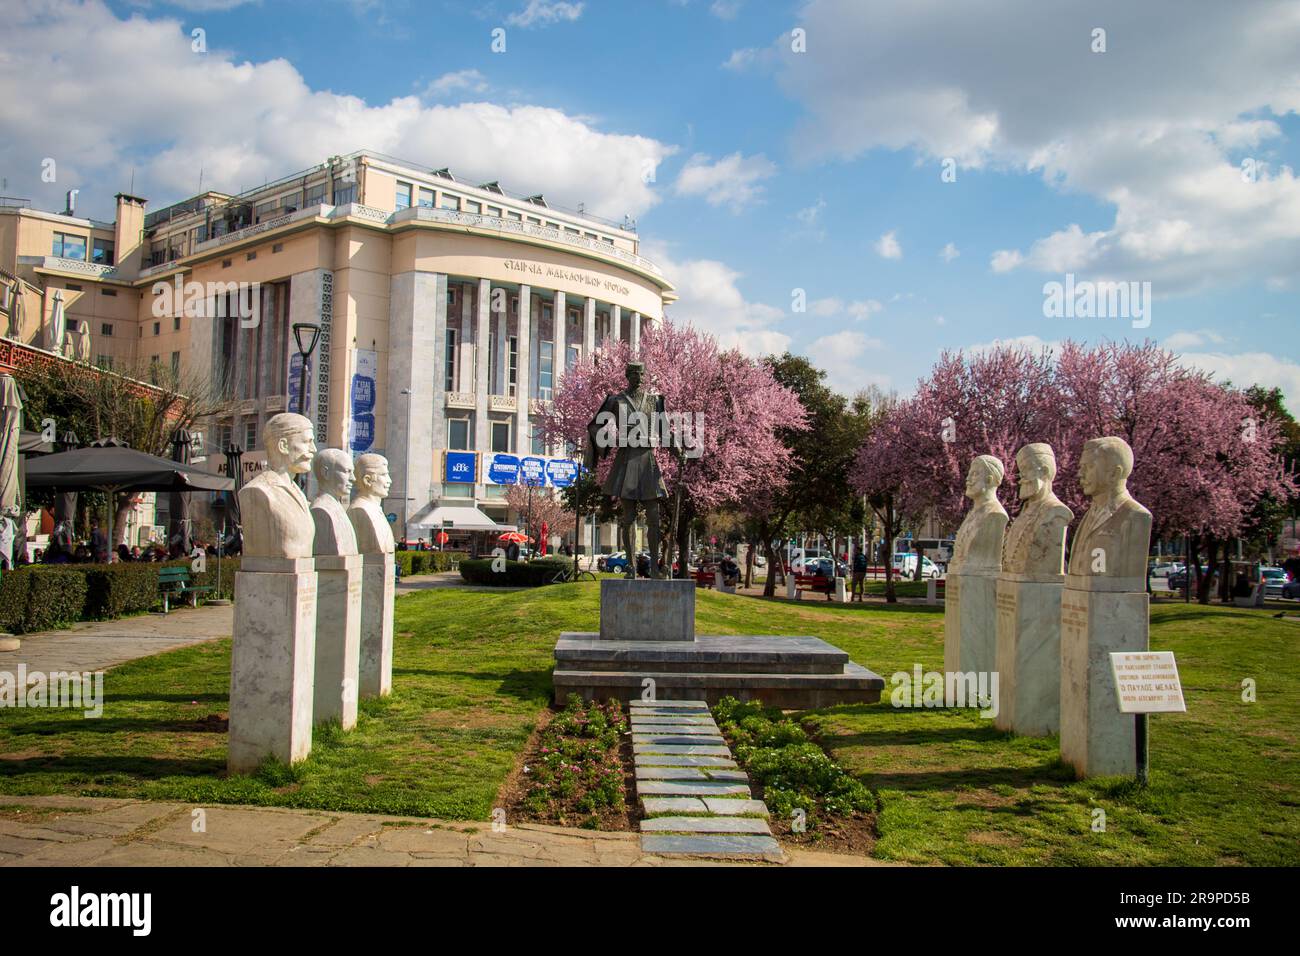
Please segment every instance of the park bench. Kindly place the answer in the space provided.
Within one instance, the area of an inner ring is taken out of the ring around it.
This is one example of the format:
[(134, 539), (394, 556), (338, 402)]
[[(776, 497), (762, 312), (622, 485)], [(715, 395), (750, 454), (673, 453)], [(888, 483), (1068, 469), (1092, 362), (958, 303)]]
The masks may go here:
[(800, 592), (807, 591), (825, 594), (827, 601), (832, 600), (835, 588), (834, 579), (829, 579), (823, 576), (794, 573), (792, 577), (794, 595), (797, 600)]
[(178, 595), (183, 597), (188, 596), (192, 607), (197, 605), (197, 594), (213, 591), (213, 586), (192, 586), (188, 568), (181, 566), (170, 566), (160, 569), (159, 578), (159, 590), (164, 607), (163, 614), (169, 613), (170, 599)]

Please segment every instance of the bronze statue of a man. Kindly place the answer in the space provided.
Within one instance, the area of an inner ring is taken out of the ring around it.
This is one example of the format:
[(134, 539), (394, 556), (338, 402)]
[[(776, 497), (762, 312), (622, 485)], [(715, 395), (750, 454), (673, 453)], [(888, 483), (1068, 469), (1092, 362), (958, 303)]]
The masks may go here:
[(607, 396), (588, 427), (589, 440), (583, 464), (593, 470), (597, 460), (604, 458), (612, 447), (617, 449), (613, 464), (602, 486), (604, 494), (621, 499), (620, 542), (628, 559), (626, 577), (636, 577), (636, 559), (633, 531), (639, 508), (644, 505), (649, 541), (651, 578), (661, 578), (658, 558), (660, 538), (659, 500), (668, 496), (654, 450), (661, 445), (661, 429), (666, 420), (663, 397), (643, 389), (644, 364), (633, 361), (626, 365), (627, 389)]

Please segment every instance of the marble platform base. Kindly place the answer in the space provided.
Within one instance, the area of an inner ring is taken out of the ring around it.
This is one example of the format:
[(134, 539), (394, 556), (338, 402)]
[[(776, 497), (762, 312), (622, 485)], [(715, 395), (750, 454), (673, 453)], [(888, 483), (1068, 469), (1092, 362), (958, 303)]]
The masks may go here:
[(361, 555), (319, 556), (315, 559), (318, 579), (317, 619), (313, 719), (315, 723), (337, 719), (345, 731), (356, 726), (359, 691), (359, 670), (363, 559)]
[(305, 759), (311, 751), (315, 656), (314, 639), (317, 616), (317, 576), (311, 559), (282, 560), (282, 571), (241, 571), (236, 573), (229, 715), (229, 741), (228, 770), (238, 773), (252, 772), (269, 755), (288, 765)]
[(1079, 777), (1136, 774), (1134, 715), (1120, 714), (1109, 656), (1112, 651), (1147, 651), (1149, 635), (1149, 604), (1146, 592), (1086, 590), (1088, 579), (1067, 575), (1062, 597), (1061, 624), (1061, 685), (1060, 748), (1062, 760), (1072, 766)]
[(693, 641), (695, 637), (694, 619), (696, 586), (693, 579), (618, 579), (602, 579), (600, 597), (600, 638), (608, 640), (633, 641)]
[(1026, 736), (1048, 736), (1059, 731), (1060, 697), (1060, 619), (1062, 583), (1011, 580), (1003, 577), (997, 581), (996, 602), (996, 650), (995, 667), (999, 674), (999, 705), (994, 726)]
[(361, 698), (387, 696), (392, 690), (393, 616), (395, 595), (394, 554), (367, 554), (363, 555), (359, 671), (359, 689)]
[(996, 574), (948, 573), (945, 584), (944, 645), (944, 669), (946, 673), (992, 673), (996, 666)]

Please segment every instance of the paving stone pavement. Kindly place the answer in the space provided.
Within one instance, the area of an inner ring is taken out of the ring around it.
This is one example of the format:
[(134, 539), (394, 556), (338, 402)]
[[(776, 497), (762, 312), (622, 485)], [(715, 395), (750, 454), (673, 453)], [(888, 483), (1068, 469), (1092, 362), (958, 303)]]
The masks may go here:
[[(728, 843), (711, 861), (678, 852), (681, 838), (670, 834), (642, 836), (631, 832), (613, 833), (529, 824), (509, 826), (495, 833), (490, 822), (451, 822), (418, 818), (243, 806), (200, 806), (193, 804), (90, 797), (0, 795), (0, 867), (45, 866), (579, 866), (671, 866), (729, 862), (746, 863), (755, 858), (743, 850), (748, 833), (712, 833)], [(873, 865), (870, 859), (794, 850), (788, 855), (791, 865)], [(661, 841), (664, 856), (642, 842), (652, 836)], [(194, 832), (201, 818), (202, 832)]]
[[(646, 817), (640, 824), (643, 851), (669, 857), (755, 860), (783, 863), (788, 860), (768, 826), (769, 811), (761, 801), (752, 799), (747, 774), (738, 769), (705, 701), (633, 701), (630, 705), (636, 786)], [(708, 759), (719, 763), (703, 764), (695, 762)], [(658, 762), (666, 758), (675, 761), (669, 765)]]

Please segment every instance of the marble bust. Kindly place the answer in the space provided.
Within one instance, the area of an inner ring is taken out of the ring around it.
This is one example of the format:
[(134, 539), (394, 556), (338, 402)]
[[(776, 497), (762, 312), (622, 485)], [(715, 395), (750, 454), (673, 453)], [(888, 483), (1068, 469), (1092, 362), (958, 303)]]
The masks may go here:
[(358, 551), (355, 532), (343, 502), (348, 501), (354, 481), (353, 465), (350, 455), (339, 449), (325, 449), (317, 455), (312, 464), (312, 469), (320, 494), (313, 500), (310, 511), (315, 525), (314, 552), (316, 556), (355, 555)]
[(1007, 529), (1003, 552), (1003, 571), (1016, 574), (1060, 576), (1064, 571), (1064, 548), (1066, 529), (1073, 518), (1073, 512), (1060, 501), (1053, 491), (1053, 483), (1057, 470), (1055, 456), (1051, 446), (1045, 443), (1030, 443), (1021, 448), (1016, 457), (1019, 480), (1018, 494), (1022, 504), (1020, 513)]
[(291, 413), (282, 413), (271, 417), (265, 427), (267, 468), (242, 487), (238, 495), (242, 521), (243, 554), (248, 557), (262, 557), (290, 559), (311, 557), (313, 553), (315, 526), (306, 497), (294, 481), (294, 476), (309, 471), (316, 449), (311, 422), (303, 416)]
[(362, 554), (393, 553), (395, 544), (392, 531), (382, 509), (382, 501), (387, 495), (391, 487), (391, 479), (386, 458), (376, 454), (365, 454), (356, 459), (354, 466), (356, 478), (356, 497), (348, 509), (348, 515), (355, 531), (357, 546)]
[(973, 460), (968, 471), (965, 494), (973, 503), (958, 531), (949, 568), (949, 573), (979, 573), (996, 572), (1001, 569), (1003, 539), (1009, 516), (995, 494), (1004, 477), (1004, 467), (999, 459), (990, 455), (980, 455)]
[(1133, 451), (1122, 438), (1112, 436), (1088, 440), (1082, 452), (1079, 469), (1080, 487), (1090, 499), (1090, 506), (1074, 535), (1068, 570), (1071, 575), (1125, 579), (1134, 581), (1134, 590), (1144, 589), (1152, 523), (1151, 513), (1129, 494), (1126, 481), (1133, 469)]

